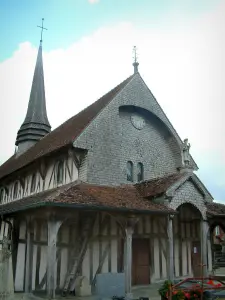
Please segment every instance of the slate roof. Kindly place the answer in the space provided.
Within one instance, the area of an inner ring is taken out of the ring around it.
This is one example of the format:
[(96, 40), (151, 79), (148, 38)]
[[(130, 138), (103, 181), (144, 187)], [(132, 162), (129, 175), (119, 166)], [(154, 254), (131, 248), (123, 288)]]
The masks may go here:
[(45, 92), (44, 81), (44, 77), (42, 55), (42, 45), (40, 42), (37, 58), (32, 84), (27, 112), (25, 119), (19, 130), (17, 134), (16, 145), (18, 145), (23, 142), (28, 141), (38, 141), (51, 131), (51, 127), (48, 120), (46, 108)]
[(159, 196), (165, 193), (169, 187), (173, 185), (175, 183), (182, 178), (188, 174), (184, 173), (175, 173), (173, 174), (165, 175), (164, 177), (160, 177), (150, 180), (144, 181), (135, 185), (137, 189), (143, 197), (150, 197), (148, 198)]
[(73, 143), (73, 142), (99, 113), (129, 82), (134, 76), (133, 74), (113, 89), (98, 100), (65, 122), (42, 139), (24, 153), (17, 157), (14, 155), (10, 158), (2, 165), (0, 167), (0, 179), (23, 167), (36, 160), (57, 150), (69, 145)]
[(93, 209), (111, 210), (129, 212), (155, 213), (162, 214), (175, 213), (175, 211), (162, 204), (157, 204), (148, 199), (144, 199), (135, 187), (131, 185), (115, 186), (116, 187), (108, 186), (99, 186), (91, 184), (74, 182), (51, 190), (46, 191), (9, 203), (2, 205), (1, 208), (2, 214), (13, 213), (11, 212), (44, 206), (58, 206), (88, 209)]
[(208, 203), (206, 204), (207, 208), (207, 214), (213, 216), (211, 217), (215, 216), (224, 215), (225, 217), (225, 206), (224, 204), (213, 202), (215, 203)]

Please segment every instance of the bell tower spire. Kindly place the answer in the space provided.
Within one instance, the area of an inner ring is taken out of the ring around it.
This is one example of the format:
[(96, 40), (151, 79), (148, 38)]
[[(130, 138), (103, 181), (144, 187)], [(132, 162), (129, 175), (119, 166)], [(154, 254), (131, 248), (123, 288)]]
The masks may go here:
[(46, 108), (45, 92), (44, 79), (43, 65), (42, 54), (42, 41), (43, 29), (48, 30), (43, 27), (43, 23), (44, 19), (42, 19), (42, 26), (37, 26), (41, 28), (41, 38), (35, 67), (30, 95), (27, 111), (25, 119), (20, 128), (17, 134), (16, 143), (15, 143), (18, 148), (18, 154), (25, 151), (46, 135), (51, 131), (51, 127), (48, 120)]

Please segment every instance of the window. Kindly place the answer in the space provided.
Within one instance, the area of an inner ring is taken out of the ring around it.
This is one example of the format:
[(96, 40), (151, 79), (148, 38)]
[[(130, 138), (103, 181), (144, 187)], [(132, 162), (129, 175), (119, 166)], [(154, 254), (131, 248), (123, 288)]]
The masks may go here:
[(133, 182), (133, 163), (130, 161), (128, 161), (127, 164), (127, 181), (129, 181)]
[(31, 193), (35, 192), (36, 186), (36, 174), (33, 174), (32, 177), (31, 182), (31, 186), (30, 191)]
[(216, 226), (215, 229), (215, 235), (218, 236), (220, 235), (220, 230), (219, 226)]
[(13, 195), (13, 199), (16, 199), (18, 195), (18, 182), (15, 182), (14, 186)]
[(58, 184), (63, 183), (63, 174), (64, 176), (63, 167), (63, 161), (59, 161), (57, 171), (57, 182)]
[(137, 181), (139, 182), (144, 180), (144, 169), (143, 164), (139, 162), (137, 165), (138, 172), (137, 170), (138, 173), (137, 174)]

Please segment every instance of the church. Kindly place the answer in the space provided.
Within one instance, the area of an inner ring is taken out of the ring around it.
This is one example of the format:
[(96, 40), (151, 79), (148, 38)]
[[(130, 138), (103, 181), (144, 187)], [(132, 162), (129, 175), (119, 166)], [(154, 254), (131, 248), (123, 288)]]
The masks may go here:
[(112, 276), (115, 280), (123, 282), (126, 298), (132, 298), (132, 286), (147, 285), (169, 279), (181, 278), (201, 275), (201, 263), (206, 276), (212, 269), (211, 229), (217, 222), (224, 227), (225, 206), (213, 202), (213, 197), (195, 173), (199, 168), (190, 153), (190, 145), (187, 139), (182, 140), (139, 73), (137, 58), (133, 62), (134, 73), (95, 102), (52, 131), (47, 117), (41, 40), (38, 51), (27, 111), (24, 121), (18, 131), (15, 143), (17, 147), (15, 153), (4, 163), (0, 166), (0, 247), (6, 247), (11, 250), (14, 287), (15, 292), (47, 294), (49, 299), (54, 299), (58, 293), (66, 295), (75, 289), (77, 277), (86, 277), (92, 294), (101, 287), (101, 282)]

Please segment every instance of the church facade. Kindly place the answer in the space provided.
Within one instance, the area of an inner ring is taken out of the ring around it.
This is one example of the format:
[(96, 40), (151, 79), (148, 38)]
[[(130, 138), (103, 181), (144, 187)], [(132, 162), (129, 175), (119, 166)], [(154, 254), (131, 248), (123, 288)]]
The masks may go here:
[(209, 210), (213, 205), (213, 198), (194, 172), (199, 168), (189, 153), (190, 147), (187, 140), (183, 142), (138, 72), (138, 62), (134, 61), (134, 74), (91, 105), (52, 131), (47, 116), (46, 107), (41, 43), (38, 52), (28, 108), (25, 120), (18, 132), (16, 141), (17, 149), (16, 153), (0, 167), (0, 210), (1, 216), (0, 239), (2, 246), (6, 242), (12, 253), (15, 292), (46, 292), (51, 299), (59, 292), (65, 294), (74, 290), (77, 276), (86, 276), (94, 294), (98, 274), (124, 274), (126, 296), (131, 298), (133, 285), (147, 285), (165, 279), (171, 279), (192, 276), (200, 276), (200, 264), (205, 264), (204, 273), (207, 274), (212, 268)]

